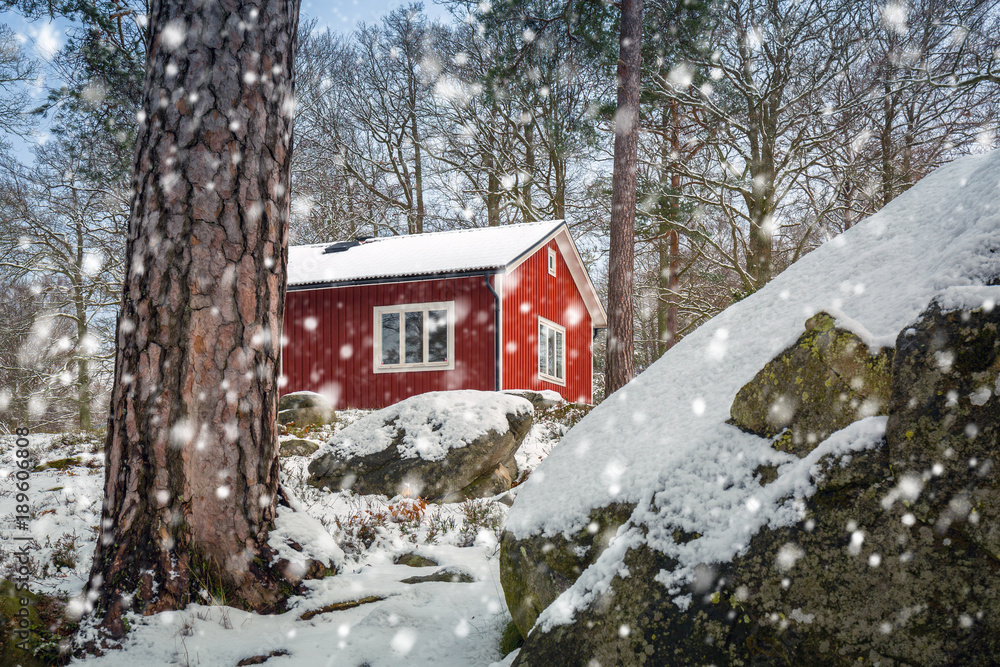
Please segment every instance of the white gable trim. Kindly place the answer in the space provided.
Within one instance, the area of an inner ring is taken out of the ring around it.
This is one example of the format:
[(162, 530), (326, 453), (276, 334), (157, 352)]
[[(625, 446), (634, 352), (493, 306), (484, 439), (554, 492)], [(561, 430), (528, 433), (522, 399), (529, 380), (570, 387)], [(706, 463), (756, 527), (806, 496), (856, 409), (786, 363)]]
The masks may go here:
[(497, 321), (494, 324), (497, 330), (494, 337), (494, 344), (499, 345), (500, 349), (495, 352), (496, 365), (495, 372), (497, 376), (495, 384), (499, 391), (504, 390), (504, 361), (506, 341), (504, 337), (504, 330), (503, 325), (504, 313), (503, 308), (504, 300), (503, 281), (504, 273), (494, 273), (494, 288), (499, 297), (499, 307), (494, 310), (495, 317)]

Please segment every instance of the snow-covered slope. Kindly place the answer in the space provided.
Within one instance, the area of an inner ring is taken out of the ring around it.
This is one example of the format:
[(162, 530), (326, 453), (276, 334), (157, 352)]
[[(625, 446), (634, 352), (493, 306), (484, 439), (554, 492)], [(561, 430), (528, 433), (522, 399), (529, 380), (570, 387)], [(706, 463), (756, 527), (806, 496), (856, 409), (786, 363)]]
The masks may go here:
[[(680, 570), (660, 577), (669, 590), (679, 593), (681, 581), (696, 563), (729, 560), (763, 524), (784, 525), (796, 521), (796, 508), (753, 480), (754, 467), (763, 462), (793, 464), (791, 456), (773, 451), (767, 441), (726, 424), (734, 396), (766, 362), (797, 339), (807, 318), (821, 310), (832, 312), (873, 343), (891, 345), (897, 333), (912, 321), (939, 291), (955, 285), (980, 285), (1000, 276), (1000, 150), (962, 159), (938, 170), (875, 215), (800, 260), (757, 293), (737, 303), (690, 335), (630, 384), (607, 399), (573, 429), (521, 489), (505, 527), (516, 537), (573, 532), (586, 525), (588, 510), (618, 501), (639, 503), (631, 522), (595, 564), (539, 619), (544, 626), (565, 621), (618, 571), (626, 548), (643, 540), (680, 560)], [(844, 449), (867, 447), (885, 421), (877, 418), (855, 424), (853, 441), (827, 444)], [(670, 536), (676, 528), (702, 536), (680, 546)], [(635, 528), (636, 523), (648, 527), (647, 535)]]

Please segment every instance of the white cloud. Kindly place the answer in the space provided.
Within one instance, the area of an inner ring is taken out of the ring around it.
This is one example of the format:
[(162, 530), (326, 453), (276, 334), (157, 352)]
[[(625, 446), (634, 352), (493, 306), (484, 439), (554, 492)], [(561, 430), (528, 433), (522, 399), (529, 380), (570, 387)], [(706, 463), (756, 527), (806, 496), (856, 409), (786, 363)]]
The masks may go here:
[(43, 25), (37, 28), (29, 27), (26, 32), (33, 42), (35, 50), (39, 57), (45, 60), (51, 60), (61, 48), (63, 33), (51, 22)]

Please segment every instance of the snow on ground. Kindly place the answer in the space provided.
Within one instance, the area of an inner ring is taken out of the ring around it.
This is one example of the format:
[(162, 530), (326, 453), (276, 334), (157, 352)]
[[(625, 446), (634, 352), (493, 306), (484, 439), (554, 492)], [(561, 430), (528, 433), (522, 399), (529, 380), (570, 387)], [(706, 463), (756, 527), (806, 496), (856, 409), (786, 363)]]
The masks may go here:
[[(418, 500), (320, 491), (306, 484), (308, 457), (282, 458), (282, 481), (300, 515), (283, 508), (271, 537), (293, 538), (314, 556), (331, 556), (344, 567), (336, 576), (307, 582), (308, 593), (292, 599), (287, 613), (267, 617), (214, 604), (192, 605), (185, 610), (148, 617), (130, 616), (131, 630), (124, 649), (73, 663), (92, 665), (233, 665), (245, 658), (276, 653), (266, 665), (432, 665), (436, 667), (486, 666), (499, 659), (499, 637), (509, 618), (499, 581), (498, 543), (508, 506), (491, 499), (442, 506), (424, 505)], [(91, 564), (103, 491), (103, 442), (99, 436), (37, 434), (30, 436), (30, 452), (37, 463), (75, 458), (70, 466), (31, 472), (32, 587), (40, 592), (76, 597), (82, 593)], [(0, 436), (0, 546), (13, 545), (12, 536), (22, 534), (14, 524), (16, 500), (14, 436)], [(537, 418), (518, 458), (525, 460), (521, 472), (535, 468), (567, 429), (543, 414)], [(297, 430), (288, 435), (321, 442), (365, 419), (367, 411), (339, 410), (335, 427)], [(473, 583), (432, 582), (402, 583), (408, 577), (430, 575), (444, 568), (470, 576)], [(439, 566), (415, 567), (393, 564), (396, 556), (412, 552), (438, 562)], [(9, 578), (14, 562), (10, 550), (0, 552), (0, 576)], [(347, 607), (324, 611), (335, 605)]]
[[(876, 345), (892, 344), (897, 333), (913, 321), (939, 291), (948, 290), (944, 301), (996, 305), (997, 292), (977, 287), (1000, 274), (1000, 151), (964, 158), (938, 170), (875, 215), (801, 259), (757, 293), (736, 304), (692, 333), (630, 384), (604, 401), (574, 429), (523, 485), (508, 518), (507, 529), (516, 535), (572, 533), (586, 525), (589, 509), (617, 502), (639, 503), (630, 527), (623, 527), (617, 539), (579, 581), (538, 619), (545, 628), (565, 621), (603, 589), (619, 569), (627, 547), (644, 541), (681, 562), (677, 576), (663, 576), (663, 582), (674, 595), (682, 595), (684, 578), (698, 562), (724, 562), (742, 550), (753, 533), (765, 524), (786, 525), (797, 516), (789, 501), (773, 497), (752, 474), (758, 464), (789, 465), (793, 457), (771, 449), (769, 441), (745, 433), (726, 423), (734, 396), (764, 364), (802, 335), (806, 319), (820, 310), (829, 310)], [(701, 537), (679, 546), (671, 537), (676, 528)], [(955, 286), (975, 287), (959, 294)]]

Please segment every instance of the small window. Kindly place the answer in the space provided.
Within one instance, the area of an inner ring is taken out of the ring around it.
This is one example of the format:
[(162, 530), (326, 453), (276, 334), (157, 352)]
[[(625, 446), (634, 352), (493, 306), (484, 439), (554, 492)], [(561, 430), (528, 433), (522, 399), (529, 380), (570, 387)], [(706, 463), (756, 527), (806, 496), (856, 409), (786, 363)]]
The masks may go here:
[(539, 372), (539, 377), (544, 380), (565, 386), (565, 329), (557, 324), (539, 317), (539, 362), (538, 366)]
[(374, 372), (401, 372), (423, 370), (449, 370), (454, 368), (454, 302), (440, 302), (376, 307), (374, 311)]
[(556, 276), (556, 251), (552, 248), (548, 248), (548, 271), (551, 276)]

